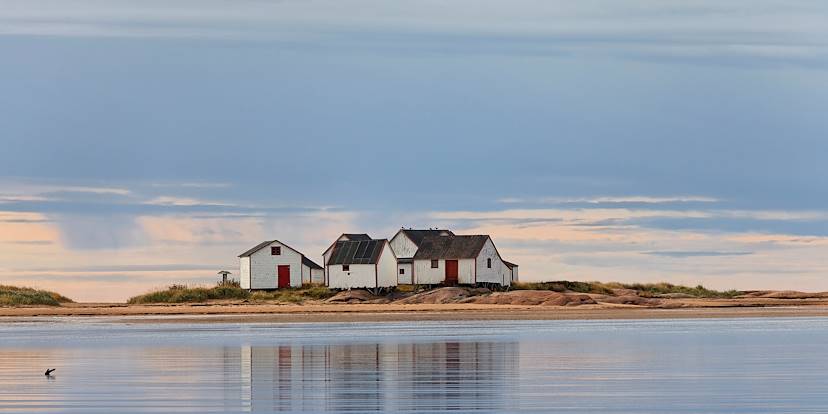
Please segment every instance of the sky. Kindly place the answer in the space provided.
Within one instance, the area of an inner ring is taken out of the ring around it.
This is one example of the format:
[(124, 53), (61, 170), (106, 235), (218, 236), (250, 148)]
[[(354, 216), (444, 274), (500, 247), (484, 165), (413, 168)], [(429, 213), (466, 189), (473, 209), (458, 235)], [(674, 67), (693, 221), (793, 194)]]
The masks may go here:
[(80, 301), (117, 301), (174, 283), (211, 284), (223, 268), (238, 273), (238, 254), (263, 240), (280, 239), (320, 263), (322, 251), (342, 232), (366, 232), (376, 238), (391, 238), (399, 227), (449, 228), (460, 234), (490, 234), (504, 259), (519, 263), (523, 281), (584, 280), (702, 284), (711, 288), (828, 290), (828, 24), (828, 4), (813, 1), (525, 0), (497, 1), (261, 0), (0, 0), (0, 283), (54, 289)]

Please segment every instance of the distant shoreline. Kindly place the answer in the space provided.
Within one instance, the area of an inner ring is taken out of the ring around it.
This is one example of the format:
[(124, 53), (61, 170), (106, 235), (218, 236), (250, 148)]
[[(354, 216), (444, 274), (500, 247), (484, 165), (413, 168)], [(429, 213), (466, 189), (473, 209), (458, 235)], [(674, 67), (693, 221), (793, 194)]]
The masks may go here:
[(711, 318), (786, 317), (828, 317), (828, 301), (808, 299), (723, 300), (683, 300), (680, 308), (651, 308), (623, 305), (605, 305), (565, 306), (462, 304), (317, 304), (294, 305), (229, 303), (160, 305), (89, 304), (79, 303), (56, 307), (16, 307), (0, 308), (0, 322), (31, 321), (33, 317), (108, 317), (132, 323), (260, 323), (365, 322), (497, 320), (569, 320)]

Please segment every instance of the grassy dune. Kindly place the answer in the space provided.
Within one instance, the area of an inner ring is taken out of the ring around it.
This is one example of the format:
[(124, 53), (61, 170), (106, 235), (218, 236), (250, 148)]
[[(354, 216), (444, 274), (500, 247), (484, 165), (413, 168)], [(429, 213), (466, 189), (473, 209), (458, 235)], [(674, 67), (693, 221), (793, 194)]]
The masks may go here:
[(549, 290), (561, 292), (568, 291), (583, 293), (605, 294), (609, 295), (613, 294), (613, 289), (629, 289), (637, 291), (639, 296), (645, 297), (662, 294), (678, 293), (690, 295), (702, 298), (732, 298), (744, 292), (734, 290), (726, 291), (719, 291), (708, 289), (701, 285), (694, 287), (675, 285), (668, 283), (654, 283), (644, 284), (640, 283), (596, 282), (583, 282), (558, 281), (554, 282), (530, 283), (518, 283), (511, 287), (515, 290)]
[(0, 306), (15, 306), (38, 305), (59, 306), (63, 303), (71, 303), (72, 300), (59, 294), (54, 292), (23, 287), (0, 285)]
[(229, 284), (210, 287), (191, 287), (180, 285), (173, 285), (164, 290), (157, 291), (133, 297), (128, 300), (128, 304), (167, 303), (192, 303), (205, 302), (213, 300), (241, 300), (264, 301), (274, 301), (296, 303), (311, 299), (326, 299), (337, 293), (322, 286), (308, 286), (300, 288), (281, 289), (276, 291), (264, 291), (250, 292), (234, 284)]

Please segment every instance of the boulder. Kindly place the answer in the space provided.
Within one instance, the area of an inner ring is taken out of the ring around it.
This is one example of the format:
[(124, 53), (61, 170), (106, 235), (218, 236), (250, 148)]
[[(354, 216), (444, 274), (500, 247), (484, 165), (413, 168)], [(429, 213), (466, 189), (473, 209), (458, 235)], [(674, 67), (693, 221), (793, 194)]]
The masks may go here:
[(653, 306), (660, 305), (661, 301), (655, 299), (645, 298), (639, 296), (625, 295), (626, 296), (612, 297), (608, 297), (601, 301), (602, 303), (621, 304), (643, 306)]
[(413, 295), (403, 299), (398, 300), (394, 303), (405, 304), (433, 304), (456, 303), (475, 295), (472, 289), (456, 287), (444, 287)]
[(551, 291), (520, 290), (502, 293), (494, 293), (488, 296), (476, 298), (472, 303), (487, 304), (524, 305), (564, 306), (575, 306), (585, 304), (593, 304), (597, 303), (588, 295), (580, 294), (567, 294)]
[(379, 299), (378, 297), (365, 290), (346, 290), (338, 293), (332, 297), (326, 300), (326, 302), (335, 303), (360, 303), (364, 302), (373, 301)]

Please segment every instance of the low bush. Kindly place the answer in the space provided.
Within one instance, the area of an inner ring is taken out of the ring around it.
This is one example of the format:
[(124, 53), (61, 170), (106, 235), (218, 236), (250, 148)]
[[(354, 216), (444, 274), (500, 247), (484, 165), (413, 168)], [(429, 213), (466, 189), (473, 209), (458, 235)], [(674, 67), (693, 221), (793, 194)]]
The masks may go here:
[(326, 287), (319, 285), (311, 285), (298, 288), (281, 289), (270, 291), (257, 291), (251, 292), (245, 289), (240, 288), (237, 283), (220, 283), (215, 287), (190, 287), (183, 285), (173, 285), (164, 290), (156, 291), (128, 299), (128, 304), (167, 303), (196, 303), (214, 300), (238, 300), (271, 301), (294, 303), (299, 303), (309, 300), (322, 300), (332, 297), (335, 293)]
[(31, 288), (0, 285), (0, 306), (15, 306), (38, 305), (59, 306), (63, 303), (72, 303), (71, 299), (54, 292)]
[(550, 290), (560, 292), (569, 291), (583, 293), (604, 294), (609, 295), (613, 294), (613, 289), (629, 289), (637, 291), (639, 296), (650, 297), (661, 294), (680, 293), (695, 296), (701, 298), (732, 298), (743, 293), (735, 290), (719, 291), (706, 288), (701, 285), (691, 287), (666, 283), (650, 283), (644, 284), (640, 283), (596, 282), (553, 281), (555, 282), (545, 282), (529, 283), (523, 282), (514, 284), (511, 289), (520, 290)]

